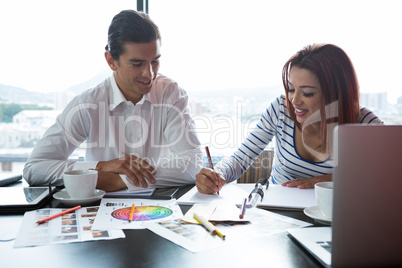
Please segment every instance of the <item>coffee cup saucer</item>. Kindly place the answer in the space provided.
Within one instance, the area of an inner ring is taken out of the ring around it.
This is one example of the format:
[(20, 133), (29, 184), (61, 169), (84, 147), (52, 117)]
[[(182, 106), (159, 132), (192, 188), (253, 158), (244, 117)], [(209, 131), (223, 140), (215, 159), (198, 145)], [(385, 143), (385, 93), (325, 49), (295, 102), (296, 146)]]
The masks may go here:
[(94, 191), (94, 195), (92, 197), (84, 198), (71, 198), (66, 189), (62, 189), (62, 190), (54, 194), (53, 197), (63, 203), (71, 205), (81, 205), (91, 203), (101, 199), (106, 193), (105, 191), (97, 189)]
[(318, 206), (312, 206), (304, 209), (304, 214), (323, 224), (327, 225), (331, 225), (332, 221), (332, 220), (323, 215), (321, 211)]

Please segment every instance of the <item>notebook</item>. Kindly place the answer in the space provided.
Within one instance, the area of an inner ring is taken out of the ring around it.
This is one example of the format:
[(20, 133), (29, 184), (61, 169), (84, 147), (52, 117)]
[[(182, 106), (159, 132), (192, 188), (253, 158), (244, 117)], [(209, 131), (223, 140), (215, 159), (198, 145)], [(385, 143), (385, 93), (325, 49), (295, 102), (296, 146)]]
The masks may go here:
[[(307, 207), (317, 205), (314, 192), (314, 189), (301, 189), (290, 187), (286, 187), (279, 185), (269, 185), (268, 189), (264, 191), (264, 199), (257, 202), (257, 207), (270, 209), (291, 210), (297, 210), (301, 211)], [(229, 183), (224, 185), (220, 191), (219, 195), (215, 194), (213, 195), (200, 193), (195, 186), (189, 191), (178, 199), (178, 203), (182, 205), (192, 205), (200, 203), (221, 202), (229, 202), (241, 206), (243, 198), (248, 197), (249, 195), (255, 187), (255, 183)]]
[[(334, 158), (337, 163), (334, 169), (334, 198), (332, 227), (317, 227), (302, 229), (288, 230), (289, 234), (293, 237), (324, 265), (336, 267), (345, 266), (351, 267), (386, 266), (402, 266), (402, 258), (400, 242), (402, 236), (402, 163), (401, 159), (402, 141), (402, 125), (384, 126), (354, 125), (343, 125), (336, 128), (334, 134)], [(324, 242), (332, 249), (329, 251), (323, 247)]]
[(18, 173), (0, 173), (0, 187), (8, 185), (21, 180), (22, 179), (22, 175)]

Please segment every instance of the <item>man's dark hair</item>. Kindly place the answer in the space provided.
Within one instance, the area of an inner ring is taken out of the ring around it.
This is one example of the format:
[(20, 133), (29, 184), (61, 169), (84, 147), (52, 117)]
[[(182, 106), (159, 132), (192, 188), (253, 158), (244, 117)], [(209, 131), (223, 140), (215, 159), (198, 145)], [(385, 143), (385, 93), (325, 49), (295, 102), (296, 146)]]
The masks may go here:
[(149, 17), (147, 14), (139, 12), (132, 10), (122, 10), (119, 14), (115, 15), (109, 27), (108, 34), (108, 43), (105, 48), (105, 49), (111, 53), (112, 57), (116, 60), (118, 60), (120, 55), (124, 53), (124, 45), (126, 42), (143, 43), (149, 43), (155, 40), (159, 40), (161, 39), (158, 27), (156, 25)]

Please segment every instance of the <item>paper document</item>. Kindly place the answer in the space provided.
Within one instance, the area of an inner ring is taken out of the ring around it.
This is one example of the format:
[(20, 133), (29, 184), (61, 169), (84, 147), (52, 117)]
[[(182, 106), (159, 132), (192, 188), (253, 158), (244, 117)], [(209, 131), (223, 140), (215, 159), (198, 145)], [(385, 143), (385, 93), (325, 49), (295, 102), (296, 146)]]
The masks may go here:
[[(276, 209), (281, 209), (302, 210), (308, 207), (317, 205), (314, 189), (302, 189), (280, 186), (282, 185), (274, 185), (270, 184), (267, 190), (264, 190), (264, 196), (263, 200), (257, 203), (257, 207)], [(230, 183), (223, 186), (219, 195), (215, 194), (202, 194), (198, 192), (196, 187), (193, 188), (180, 198), (178, 200), (178, 204), (191, 205), (198, 203), (223, 202), (232, 202), (239, 206), (240, 206), (243, 198), (248, 196), (255, 187), (255, 183), (239, 184)]]
[(209, 219), (215, 210), (217, 205), (216, 203), (212, 202), (213, 203), (195, 204), (187, 211), (187, 212), (182, 219), (183, 220), (190, 223), (198, 224), (197, 220), (193, 216), (195, 212), (196, 212), (204, 217), (205, 219)]
[[(182, 212), (176, 200), (162, 200), (140, 199), (129, 199), (103, 198), (99, 207), (99, 211), (93, 226), (94, 228), (110, 230), (113, 229), (144, 229), (143, 224), (146, 222), (161, 221), (179, 218), (183, 216)], [(131, 210), (133, 203), (134, 204), (134, 208), (132, 220), (130, 223), (129, 220)]]
[(145, 223), (144, 226), (153, 232), (163, 237), (192, 252), (199, 252), (204, 250), (236, 244), (239, 244), (239, 248), (247, 244), (241, 243), (243, 242), (286, 231), (291, 228), (298, 228), (312, 225), (305, 222), (287, 217), (258, 208), (252, 208), (247, 210), (246, 215), (248, 215), (250, 222), (214, 222), (214, 224), (225, 236), (225, 240), (217, 235), (213, 235), (203, 226), (199, 224), (194, 224), (181, 220), (183, 219), (169, 220), (159, 222)]
[(249, 221), (247, 213), (246, 214), (247, 216), (242, 219), (239, 218), (240, 211), (238, 207), (233, 203), (225, 203), (227, 202), (217, 203), (213, 202), (211, 203), (195, 204), (190, 208), (182, 219), (187, 222), (194, 223), (199, 223), (194, 218), (194, 214), (195, 212), (202, 216), (206, 219), (210, 221), (229, 221), (244, 222)]
[(240, 214), (240, 210), (236, 205), (236, 204), (228, 202), (222, 202), (220, 203), (219, 203), (214, 211), (208, 219), (208, 220), (213, 221), (229, 221), (244, 222), (249, 221), (249, 215), (246, 213), (242, 220), (239, 216)]
[(85, 207), (72, 212), (50, 220), (42, 224), (36, 224), (37, 221), (60, 212), (65, 209), (41, 209), (39, 210), (26, 212), (15, 242), (13, 247), (19, 247), (38, 246), (50, 244), (54, 244), (78, 242), (94, 240), (107, 240), (120, 238), (124, 238), (125, 236), (122, 230), (96, 230), (93, 226), (94, 219), (97, 215), (99, 207)]

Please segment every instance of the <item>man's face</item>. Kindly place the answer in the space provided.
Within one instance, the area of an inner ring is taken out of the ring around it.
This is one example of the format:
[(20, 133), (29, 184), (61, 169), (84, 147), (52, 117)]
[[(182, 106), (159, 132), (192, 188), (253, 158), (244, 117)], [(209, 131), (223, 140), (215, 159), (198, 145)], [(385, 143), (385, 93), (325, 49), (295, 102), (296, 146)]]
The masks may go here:
[(157, 75), (159, 69), (160, 47), (160, 40), (156, 40), (149, 43), (137, 43), (129, 42), (124, 45), (125, 49), (125, 53), (121, 54), (118, 61), (114, 60), (111, 56), (109, 52), (106, 52), (106, 58), (110, 67), (115, 73), (116, 82), (126, 99), (135, 103), (141, 100), (142, 96), (150, 92), (153, 82)]

